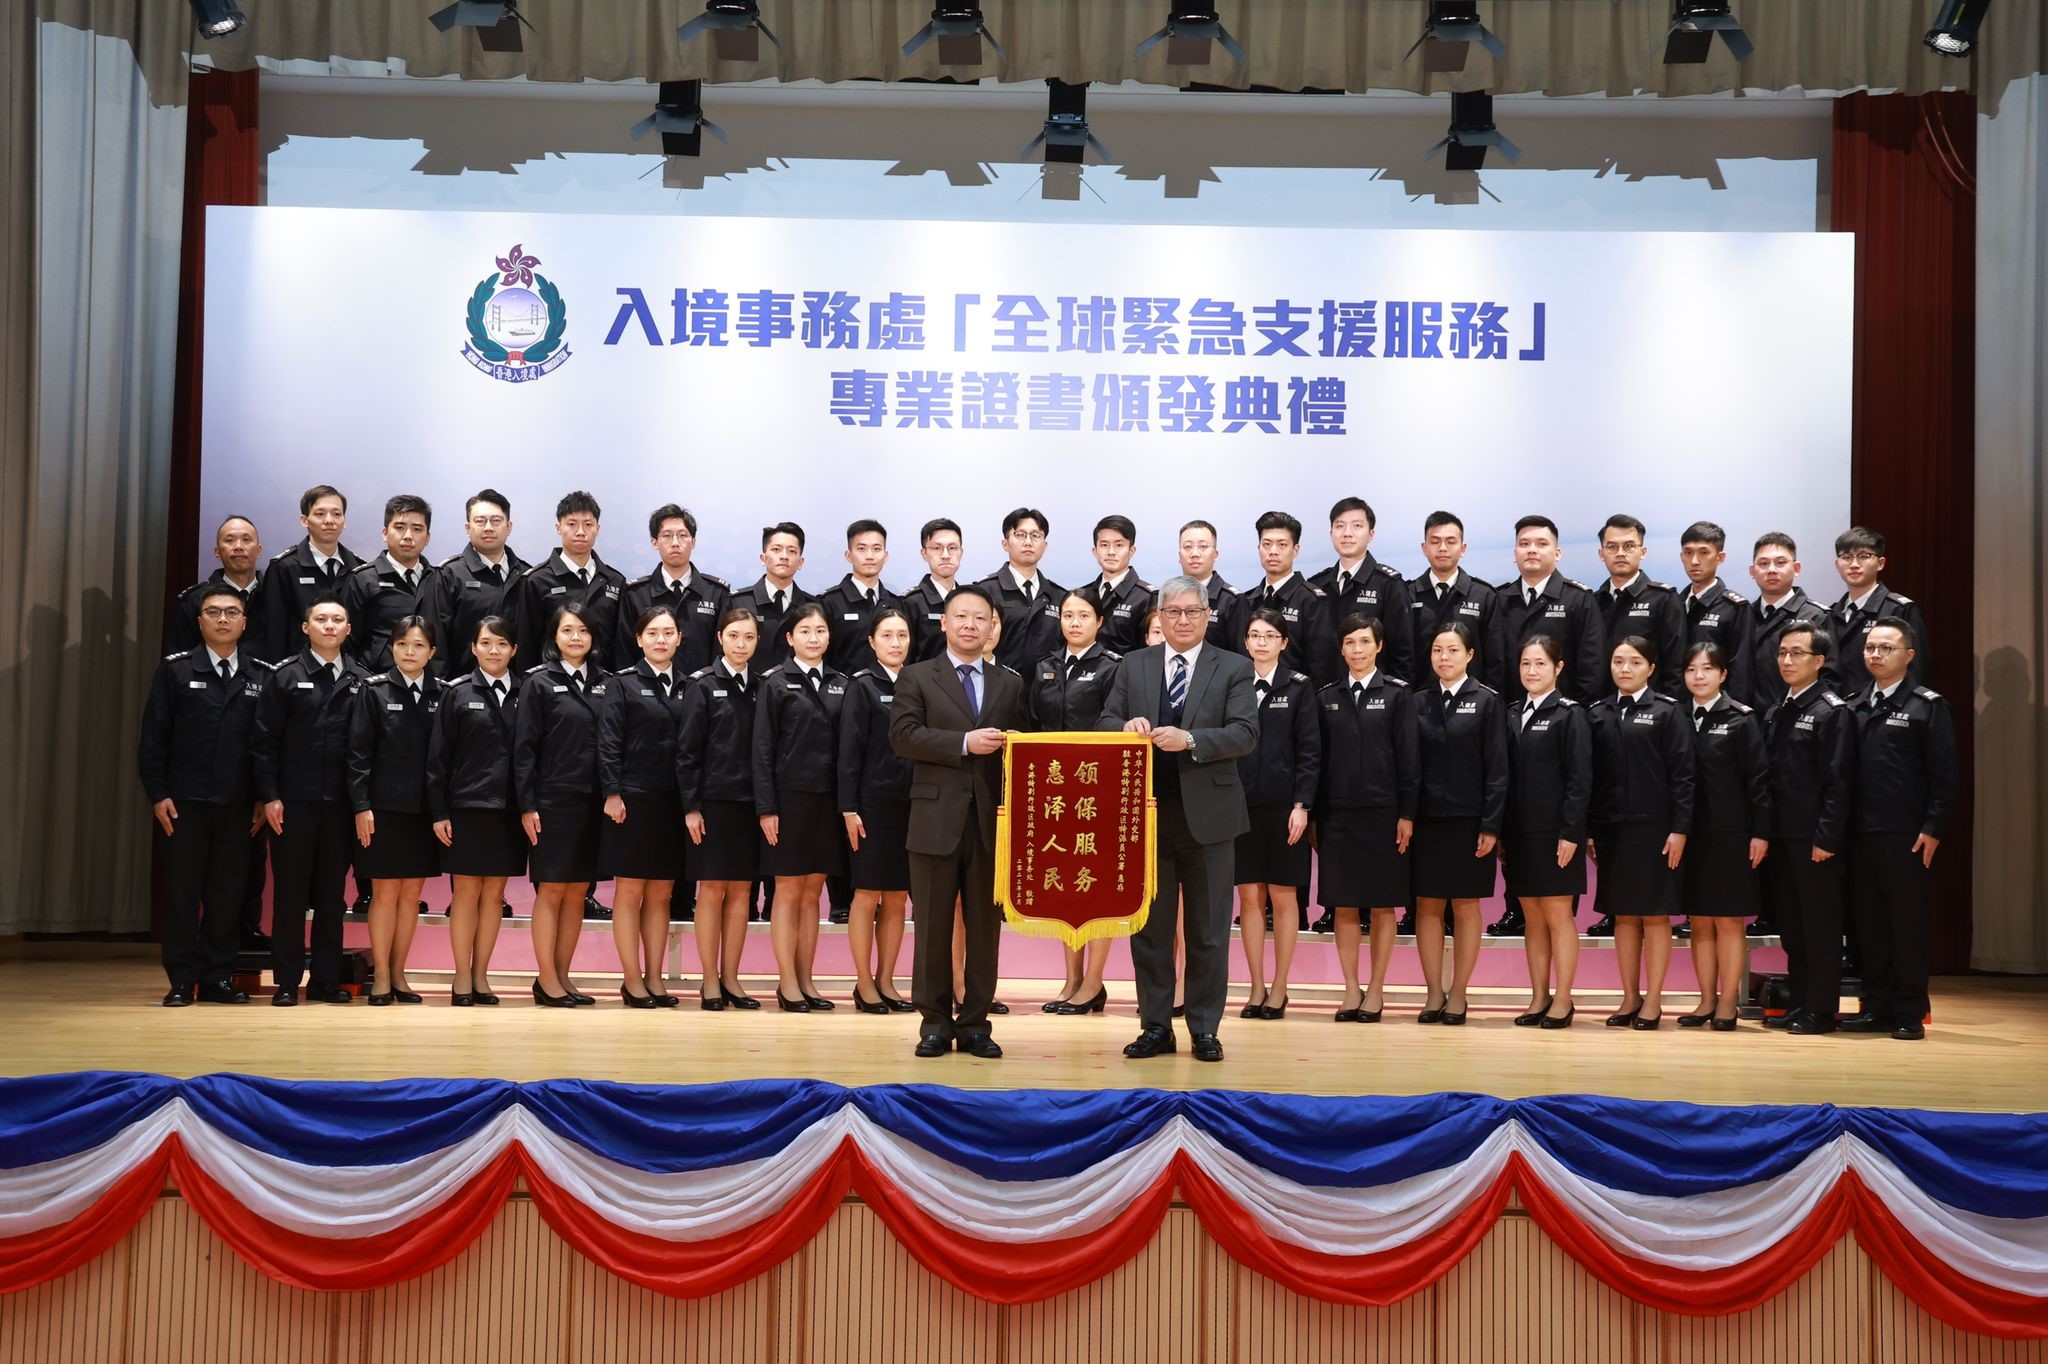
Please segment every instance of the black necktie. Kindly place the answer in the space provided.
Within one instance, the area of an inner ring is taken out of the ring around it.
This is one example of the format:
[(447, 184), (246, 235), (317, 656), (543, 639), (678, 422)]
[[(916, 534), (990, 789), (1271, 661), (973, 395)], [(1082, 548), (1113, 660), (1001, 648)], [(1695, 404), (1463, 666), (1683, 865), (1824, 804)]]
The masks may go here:
[(662, 694), (665, 698), (669, 693), (671, 685), (671, 677), (668, 673), (657, 674), (657, 683)]
[(1446, 597), (1450, 588), (1450, 583), (1440, 581), (1436, 583), (1436, 595), (1439, 602), (1443, 601)]
[(1443, 713), (1447, 717), (1451, 710), (1455, 697), (1453, 692), (1446, 690), (1441, 692), (1441, 700)]
[(590, 569), (586, 566), (576, 570), (576, 576), (580, 586), (586, 588), (590, 585)]
[(1620, 703), (1620, 711), (1625, 716), (1638, 709), (1638, 701), (1633, 697), (1623, 697)]
[(782, 591), (778, 591), (773, 594), (773, 599), (776, 612), (781, 615), (786, 609), (786, 593)]
[(1354, 709), (1361, 709), (1363, 705), (1365, 687), (1363, 681), (1353, 681), (1350, 688), (1351, 697)]
[(1022, 584), (1022, 592), (1027, 605), (1033, 600), (1035, 589), (1035, 580), (1030, 580)]
[(744, 674), (735, 674), (732, 678), (733, 686), (741, 696), (746, 696), (748, 689), (748, 680)]
[(1525, 586), (1523, 590), (1523, 598), (1525, 607), (1532, 607), (1536, 596), (1536, 592), (1534, 588)]
[(506, 684), (502, 678), (490, 683), (490, 690), (494, 704), (501, 707), (506, 697)]
[(807, 669), (804, 674), (811, 690), (815, 695), (819, 690), (821, 683), (820, 675), (816, 669)]
[(230, 662), (226, 658), (218, 661), (217, 667), (219, 676), (224, 684), (232, 682), (233, 672)]
[(1525, 703), (1520, 720), (1520, 729), (1526, 730), (1537, 706), (1534, 702)]
[(1258, 679), (1255, 683), (1255, 690), (1259, 704), (1263, 704), (1270, 690), (1271, 683), (1265, 679)]
[(1071, 656), (1066, 664), (1065, 675), (1067, 680), (1071, 681), (1081, 666), (1083, 660), (1081, 656)]
[(1276, 603), (1278, 596), (1278, 590), (1274, 585), (1268, 584), (1265, 591), (1264, 602), (1270, 605)]
[(495, 585), (503, 585), (502, 570), (500, 566), (487, 564), (480, 569), (478, 575), (479, 579), (486, 580)]
[(406, 586), (409, 591), (416, 590), (416, 570), (412, 569), (406, 569), (401, 574)]
[(1340, 596), (1348, 597), (1352, 591), (1353, 576), (1350, 571), (1340, 573), (1338, 583)]
[(330, 558), (324, 562), (323, 573), (327, 581), (332, 582), (341, 577), (342, 563), (338, 558)]
[(1693, 716), (1696, 733), (1703, 729), (1704, 721), (1708, 713), (1705, 708), (1696, 707)]
[(573, 692), (580, 695), (583, 690), (583, 679), (581, 673), (576, 671), (571, 671), (568, 675), (570, 686)]

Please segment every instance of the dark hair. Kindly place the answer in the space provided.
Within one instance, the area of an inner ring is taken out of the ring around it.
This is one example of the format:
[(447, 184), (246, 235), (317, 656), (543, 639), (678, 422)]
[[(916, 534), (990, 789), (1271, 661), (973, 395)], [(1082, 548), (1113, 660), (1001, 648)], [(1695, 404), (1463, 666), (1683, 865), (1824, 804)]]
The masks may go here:
[(1446, 510), (1439, 510), (1431, 513), (1426, 520), (1424, 528), (1425, 535), (1441, 526), (1452, 525), (1457, 527), (1462, 539), (1465, 533), (1464, 524), (1458, 516)]
[(1161, 613), (1160, 609), (1155, 606), (1147, 609), (1142, 621), (1142, 628), (1144, 636), (1149, 636), (1155, 622), (1159, 620)]
[(421, 632), (429, 646), (438, 646), (438, 632), (435, 623), (424, 615), (412, 614), (400, 618), (394, 622), (387, 637), (387, 641), (395, 641), (402, 637), (407, 631), (416, 629)]
[(866, 622), (866, 636), (872, 638), (878, 631), (881, 625), (891, 618), (902, 620), (907, 628), (914, 634), (914, 627), (907, 612), (902, 607), (892, 604), (882, 604), (870, 613)]
[(665, 605), (655, 605), (642, 610), (635, 618), (633, 629), (635, 640), (657, 619), (662, 616), (668, 616), (680, 629), (680, 623), (672, 609)]
[(323, 593), (314, 597), (307, 603), (302, 616), (302, 621), (308, 621), (315, 610), (323, 606), (331, 606), (341, 609), (345, 617), (349, 617), (348, 607), (333, 593)]
[(1560, 641), (1553, 635), (1546, 633), (1536, 633), (1524, 638), (1517, 653), (1517, 658), (1530, 647), (1539, 647), (1561, 672), (1565, 666), (1565, 655)]
[(237, 520), (242, 521), (250, 525), (252, 531), (257, 530), (254, 522), (250, 517), (240, 514), (229, 514), (223, 518), (216, 528), (216, 540), (229, 523)]
[(1454, 635), (1471, 652), (1477, 653), (1477, 637), (1472, 627), (1464, 620), (1451, 620), (1440, 625), (1431, 633), (1430, 642), (1432, 646), (1438, 638), (1447, 633)]
[(1041, 532), (1049, 536), (1050, 526), (1048, 518), (1040, 510), (1030, 507), (1018, 507), (1006, 514), (1001, 523), (1002, 534), (1006, 539), (1022, 521), (1029, 519), (1036, 522)]
[(347, 497), (332, 485), (320, 484), (307, 489), (301, 496), (299, 504), (301, 517), (309, 515), (313, 507), (323, 498), (331, 496), (337, 498), (341, 501), (344, 514), (347, 509)]
[(1614, 652), (1623, 647), (1629, 647), (1642, 656), (1653, 669), (1660, 663), (1659, 650), (1654, 642), (1642, 635), (1628, 635), (1616, 641), (1614, 646), (1610, 650), (1610, 662)]
[(431, 508), (425, 499), (413, 494), (398, 494), (389, 498), (385, 504), (383, 525), (389, 526), (398, 516), (408, 513), (419, 513), (430, 530), (432, 518)]
[(501, 615), (492, 614), (484, 616), (477, 621), (470, 641), (472, 646), (485, 630), (514, 643), (516, 652), (516, 636), (515, 629), (510, 620)]
[(1290, 635), (1285, 615), (1276, 608), (1261, 606), (1254, 609), (1248, 618), (1246, 632), (1248, 636), (1250, 624), (1263, 623), (1276, 630), (1285, 641)]
[(1176, 539), (1180, 535), (1184, 535), (1188, 530), (1198, 528), (1205, 530), (1211, 535), (1212, 539), (1220, 538), (1214, 525), (1207, 520), (1195, 519), (1185, 523), (1180, 527)]
[(601, 509), (596, 499), (587, 491), (573, 490), (559, 499), (555, 509), (555, 518), (558, 522), (573, 514), (586, 513), (601, 521)]
[(1788, 533), (1772, 531), (1759, 536), (1753, 545), (1752, 558), (1767, 546), (1783, 547), (1795, 560), (1798, 555), (1798, 549), (1795, 541)]
[(206, 602), (218, 598), (232, 598), (238, 606), (244, 607), (245, 617), (248, 610), (240, 593), (224, 582), (210, 582), (203, 585), (196, 606), (202, 610)]
[(1729, 671), (1729, 664), (1726, 650), (1717, 642), (1705, 639), (1692, 641), (1687, 647), (1684, 656), (1684, 664), (1689, 666), (1695, 658), (1704, 657), (1710, 666), (1719, 669), (1725, 673)]
[(964, 542), (964, 533), (956, 522), (948, 518), (940, 517), (927, 521), (921, 528), (919, 536), (920, 549), (927, 546), (935, 535), (943, 531), (951, 531)]
[(1337, 638), (1340, 643), (1351, 634), (1361, 630), (1367, 630), (1371, 632), (1377, 645), (1385, 646), (1385, 630), (1379, 616), (1357, 612), (1353, 612), (1342, 618), (1338, 626)]
[(993, 614), (999, 614), (999, 609), (992, 593), (986, 588), (977, 583), (958, 583), (946, 596), (942, 605), (942, 612), (949, 610), (954, 601), (964, 595), (970, 595), (978, 598), (984, 602)]
[(729, 625), (743, 619), (755, 624), (758, 632), (760, 622), (753, 612), (743, 607), (729, 607), (718, 618), (715, 634), (721, 634)]
[(1895, 630), (1900, 633), (1905, 649), (1917, 650), (1917, 634), (1912, 624), (1906, 619), (1897, 615), (1887, 615), (1876, 620), (1870, 628), (1874, 630), (1880, 628), (1887, 628)]
[(1561, 535), (1555, 522), (1546, 516), (1540, 515), (1526, 515), (1516, 521), (1513, 534), (1518, 538), (1523, 531), (1534, 528), (1541, 528), (1549, 533), (1554, 542), (1561, 543)]
[(1066, 589), (1058, 601), (1058, 609), (1063, 612), (1067, 600), (1078, 600), (1088, 607), (1099, 620), (1104, 616), (1103, 605), (1091, 585)]
[(1861, 550), (1867, 550), (1882, 558), (1886, 552), (1886, 540), (1882, 534), (1862, 526), (1853, 526), (1836, 537), (1834, 550), (1838, 557), (1846, 553)]
[(870, 518), (863, 518), (850, 523), (846, 530), (846, 541), (849, 548), (854, 540), (863, 534), (880, 534), (886, 543), (888, 536), (886, 528), (877, 520)]
[(1835, 643), (1831, 631), (1823, 621), (1816, 619), (1797, 621), (1780, 634), (1780, 644), (1794, 635), (1804, 634), (1809, 638), (1808, 649), (1816, 657), (1824, 661), (1832, 657), (1835, 651)]
[(1261, 536), (1268, 531), (1285, 530), (1298, 546), (1301, 540), (1302, 526), (1299, 520), (1288, 513), (1276, 510), (1266, 512), (1258, 517), (1255, 523), (1255, 531)]
[(1370, 528), (1376, 530), (1376, 514), (1370, 505), (1361, 498), (1353, 496), (1340, 499), (1330, 508), (1329, 521), (1333, 524), (1341, 516), (1355, 511), (1364, 513)]
[(817, 600), (813, 599), (804, 602), (790, 610), (781, 623), (781, 628), (785, 639), (791, 638), (796, 627), (805, 620), (815, 618), (826, 624), (829, 630), (829, 615)]
[(1136, 528), (1134, 522), (1128, 517), (1118, 514), (1113, 514), (1102, 517), (1096, 524), (1090, 540), (1098, 539), (1105, 530), (1111, 531), (1121, 536), (1134, 545), (1136, 541)]
[(563, 605), (555, 609), (549, 621), (542, 651), (543, 662), (559, 661), (562, 657), (557, 642), (560, 625), (565, 619), (573, 617), (592, 635), (592, 652), (595, 652), (596, 639), (589, 620), (576, 605)]
[(792, 536), (797, 542), (800, 554), (804, 551), (806, 544), (806, 536), (801, 526), (793, 522), (785, 521), (763, 527), (761, 537), (761, 548), (764, 553), (775, 536), (785, 534)]
[(688, 532), (694, 538), (698, 532), (698, 523), (692, 512), (676, 503), (671, 502), (660, 507), (650, 514), (648, 525), (650, 540), (658, 539), (663, 525), (667, 520), (676, 519), (683, 521)]
[(1687, 527), (1680, 537), (1681, 546), (1694, 543), (1707, 543), (1718, 550), (1724, 550), (1726, 545), (1726, 531), (1716, 523), (1704, 521), (1698, 521)]
[(1625, 513), (1615, 513), (1610, 515), (1602, 525), (1600, 539), (1604, 541), (1605, 533), (1612, 528), (1632, 531), (1641, 539), (1648, 540), (1647, 529), (1642, 521)]
[(509, 517), (512, 509), (508, 499), (503, 494), (492, 488), (487, 487), (480, 490), (467, 499), (464, 504), (465, 521), (469, 518), (478, 503), (489, 503), (496, 506)]

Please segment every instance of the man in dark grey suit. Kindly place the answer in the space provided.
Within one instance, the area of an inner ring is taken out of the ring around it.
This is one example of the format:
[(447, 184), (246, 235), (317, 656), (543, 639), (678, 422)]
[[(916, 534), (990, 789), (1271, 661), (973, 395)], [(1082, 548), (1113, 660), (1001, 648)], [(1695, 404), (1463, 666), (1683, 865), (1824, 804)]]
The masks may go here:
[[(1024, 728), (1024, 687), (1018, 674), (982, 658), (997, 612), (992, 593), (979, 585), (961, 585), (948, 594), (941, 619), (947, 646), (935, 657), (905, 667), (896, 680), (889, 736), (896, 754), (914, 763), (907, 842), (915, 932), (912, 997), (923, 1018), (916, 1056), (937, 1058), (952, 1048), (991, 1060), (1003, 1054), (990, 1035), (988, 1015), (996, 983), (998, 922), (994, 905), (996, 811), (1002, 799), (1002, 752), (1007, 732)], [(952, 979), (952, 939), (955, 897), (959, 900), (966, 941), (963, 998), (955, 1008)]]
[(1143, 1031), (1124, 1053), (1135, 1060), (1177, 1050), (1172, 1027), (1176, 901), (1184, 908), (1186, 967), (1185, 1010), (1196, 1060), (1220, 1061), (1224, 1054), (1217, 1036), (1226, 996), (1235, 839), (1250, 827), (1236, 760), (1253, 752), (1259, 740), (1254, 672), (1247, 658), (1204, 643), (1209, 624), (1205, 588), (1193, 578), (1177, 575), (1160, 586), (1160, 614), (1165, 643), (1126, 655), (1111, 687), (1098, 728), (1146, 735), (1152, 741), (1157, 860), (1156, 894), (1146, 925), (1131, 942)]

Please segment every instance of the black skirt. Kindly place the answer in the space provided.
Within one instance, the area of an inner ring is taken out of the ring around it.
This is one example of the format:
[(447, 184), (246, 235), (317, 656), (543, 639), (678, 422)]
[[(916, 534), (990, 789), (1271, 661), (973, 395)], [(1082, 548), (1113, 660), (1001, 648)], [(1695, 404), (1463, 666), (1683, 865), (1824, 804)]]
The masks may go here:
[(452, 875), (486, 878), (520, 876), (526, 871), (529, 846), (516, 812), (501, 810), (453, 810), (450, 815), (452, 844), (440, 850), (442, 871)]
[(850, 878), (855, 891), (907, 892), (909, 888), (909, 865), (907, 848), (909, 802), (906, 798), (874, 800), (860, 811), (865, 833), (859, 848), (850, 851)]
[(777, 877), (841, 874), (846, 869), (848, 849), (843, 819), (832, 796), (826, 793), (784, 792), (779, 795), (778, 843), (763, 849), (763, 875)]
[(568, 884), (590, 882), (599, 878), (599, 821), (602, 813), (595, 794), (574, 805), (541, 808), (540, 812), (541, 830), (538, 843), (533, 846), (530, 861), (530, 874), (534, 882)]
[(1342, 808), (1329, 811), (1318, 824), (1319, 852), (1318, 903), (1335, 908), (1400, 908), (1409, 901), (1410, 870), (1408, 857), (1396, 849), (1396, 810)]
[(762, 853), (765, 846), (753, 802), (706, 800), (700, 813), (704, 824), (703, 842), (692, 844), (686, 854), (687, 875), (699, 882), (753, 882), (761, 876)]
[(1568, 864), (1560, 869), (1556, 861), (1556, 846), (1559, 839), (1558, 830), (1514, 835), (1503, 842), (1504, 874), (1508, 896), (1535, 898), (1584, 895), (1587, 886), (1585, 844), (1580, 842)]
[(1411, 846), (1411, 886), (1415, 897), (1438, 899), (1483, 899), (1493, 894), (1497, 866), (1495, 858), (1474, 856), (1480, 829), (1478, 817), (1464, 818), (1417, 819)]
[(1701, 834), (1689, 838), (1680, 870), (1683, 886), (1682, 900), (1684, 913), (1690, 917), (1746, 919), (1759, 913), (1759, 870), (1751, 868), (1748, 858), (1749, 835), (1741, 832)]
[(356, 865), (359, 873), (372, 879), (433, 878), (441, 873), (440, 859), (441, 845), (433, 833), (429, 815), (376, 809), (374, 815), (374, 831), (369, 846), (355, 845)]
[(1248, 810), (1250, 830), (1236, 838), (1233, 884), (1263, 884), (1294, 887), (1306, 886), (1310, 877), (1311, 847), (1307, 834), (1291, 846), (1287, 841), (1287, 824), (1294, 807), (1290, 802), (1254, 805)]
[(623, 794), (627, 818), (621, 824), (600, 813), (600, 866), (608, 877), (655, 880), (674, 880), (683, 876), (687, 834), (683, 825), (679, 795), (671, 793), (628, 793)]
[(1664, 845), (1670, 831), (1662, 826), (1645, 824), (1600, 825), (1593, 834), (1598, 853), (1596, 910), (1603, 915), (1647, 917), (1667, 917), (1679, 912), (1681, 877), (1667, 866)]

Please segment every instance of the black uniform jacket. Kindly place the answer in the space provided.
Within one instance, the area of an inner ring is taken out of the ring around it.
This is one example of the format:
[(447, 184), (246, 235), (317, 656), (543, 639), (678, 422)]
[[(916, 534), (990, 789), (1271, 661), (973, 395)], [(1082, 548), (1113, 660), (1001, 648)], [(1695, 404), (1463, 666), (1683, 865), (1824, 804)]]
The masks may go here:
[(1495, 692), (1468, 676), (1448, 705), (1443, 704), (1444, 688), (1438, 680), (1412, 690), (1422, 759), (1422, 786), (1418, 813), (1429, 818), (1478, 818), (1482, 834), (1498, 835), (1502, 830), (1509, 783), (1506, 705)]
[(1093, 731), (1121, 661), (1121, 653), (1108, 648), (1099, 640), (1080, 656), (1078, 667), (1068, 668), (1068, 650), (1063, 648), (1043, 657), (1027, 676), (1026, 697), (1033, 729), (1042, 732)]
[(170, 654), (158, 664), (145, 706), (138, 743), (138, 771), (148, 799), (231, 804), (249, 803), (252, 791), (251, 750), (259, 703), (272, 670), (269, 665), (238, 650), (232, 679), (223, 683), (217, 671), (218, 660), (207, 648)]
[(1509, 709), (1508, 728), (1510, 743), (1510, 792), (1504, 828), (1510, 836), (1554, 833), (1558, 839), (1581, 844), (1586, 841), (1593, 777), (1591, 725), (1587, 709), (1555, 689), (1533, 705), (1536, 712), (1524, 724), (1523, 717), (1533, 704), (1526, 695)]
[(1271, 686), (1258, 699), (1259, 744), (1251, 754), (1239, 760), (1239, 769), (1248, 807), (1277, 804), (1313, 809), (1321, 777), (1322, 737), (1316, 690), (1307, 674), (1276, 667)]
[(383, 810), (416, 814), (428, 812), (427, 768), (431, 737), (443, 698), (441, 683), (429, 673), (421, 678), (420, 698), (416, 702), (402, 676), (396, 670), (367, 677), (357, 692), (350, 727), (347, 754), (347, 784), (352, 811)]
[(1950, 707), (1944, 696), (1906, 680), (1887, 698), (1878, 700), (1873, 686), (1853, 706), (1858, 732), (1857, 782), (1851, 825), (1856, 832), (1902, 832), (1944, 837), (1955, 808), (1959, 784), (1958, 752)]
[(1038, 573), (1032, 597), (1028, 603), (1008, 564), (978, 584), (994, 594), (1002, 621), (995, 661), (1021, 675), (1026, 673), (1034, 661), (1062, 645), (1057, 605), (1065, 590), (1042, 572)]
[(1377, 669), (1367, 681), (1361, 704), (1353, 704), (1350, 679), (1321, 687), (1316, 694), (1321, 725), (1322, 759), (1317, 805), (1318, 812), (1334, 808), (1395, 809), (1399, 818), (1413, 819), (1418, 808), (1421, 774), (1414, 696), (1406, 684)]
[(1386, 630), (1378, 665), (1412, 685), (1422, 685), (1428, 671), (1424, 660), (1418, 659), (1413, 602), (1407, 582), (1395, 568), (1377, 561), (1369, 551), (1352, 577), (1348, 593), (1342, 590), (1340, 565), (1333, 565), (1310, 578), (1310, 584), (1324, 592), (1326, 617), (1333, 627), (1323, 643), (1329, 652), (1312, 674), (1327, 682), (1336, 680), (1347, 673), (1334, 634), (1335, 623), (1354, 613), (1379, 618)]
[(709, 665), (721, 655), (717, 639), (717, 624), (727, 607), (731, 589), (727, 583), (692, 566), (688, 582), (680, 594), (670, 589), (665, 569), (658, 566), (652, 574), (630, 580), (622, 597), (617, 630), (621, 654), (619, 665), (627, 668), (642, 659), (635, 626), (643, 612), (657, 606), (668, 608), (674, 616), (682, 639), (672, 664), (684, 678)]
[(1695, 780), (1692, 730), (1686, 709), (1669, 697), (1648, 688), (1626, 704), (1612, 690), (1588, 708), (1593, 732), (1595, 785), (1592, 818), (1594, 824), (1650, 823), (1670, 833), (1689, 834), (1693, 819)]
[(1501, 690), (1505, 698), (1520, 700), (1519, 661), (1523, 641), (1543, 633), (1555, 637), (1565, 657), (1565, 670), (1560, 689), (1586, 706), (1612, 690), (1604, 626), (1592, 594), (1582, 585), (1553, 572), (1533, 602), (1524, 602), (1524, 583), (1518, 578), (1496, 586)]
[(798, 660), (792, 659), (762, 678), (757, 697), (753, 751), (753, 791), (757, 814), (765, 816), (779, 813), (781, 792), (837, 794), (837, 727), (850, 682), (845, 676), (820, 664), (818, 689), (814, 692)]
[(598, 792), (597, 760), (598, 714), (608, 702), (611, 679), (586, 658), (583, 670), (588, 686), (582, 691), (571, 685), (570, 669), (560, 659), (530, 669), (522, 680), (514, 721), (513, 774), (519, 811), (531, 812), (554, 806), (565, 806), (593, 798)]
[[(478, 624), (485, 616), (498, 615), (507, 619), (513, 632), (518, 629), (517, 612), (506, 608), (515, 582), (531, 566), (506, 547), (498, 569), (486, 564), (473, 545), (466, 545), (461, 553), (440, 563), (421, 596), (420, 613), (434, 622), (437, 633), (437, 651), (432, 670), (444, 680), (456, 679), (476, 669), (472, 646)], [(537, 661), (541, 650), (533, 647), (528, 662)]]
[(624, 575), (593, 553), (587, 563), (591, 581), (585, 586), (557, 550), (519, 576), (508, 600), (518, 633), (519, 656), (529, 668), (539, 665), (552, 641), (549, 630), (555, 612), (564, 607), (576, 607), (595, 640), (587, 664), (602, 672), (623, 665), (618, 636), (618, 616), (625, 589)]
[(677, 741), (687, 677), (679, 668), (671, 666), (669, 691), (663, 692), (656, 670), (645, 661), (613, 674), (606, 686), (606, 704), (598, 710), (598, 789), (602, 795), (668, 793), (674, 789)]
[(345, 575), (337, 597), (348, 610), (350, 626), (347, 648), (370, 672), (391, 670), (393, 664), (388, 645), (396, 622), (406, 616), (427, 614), (422, 608), (438, 570), (423, 562), (414, 565), (416, 585), (408, 588), (398, 567), (382, 553), (372, 560), (357, 566)]
[(511, 761), (517, 704), (520, 693), (519, 678), (508, 674), (503, 680), (507, 690), (502, 706), (491, 699), (491, 680), (479, 669), (444, 685), (429, 743), (427, 759), (427, 795), (429, 812), (436, 821), (448, 819), (453, 810), (513, 810), (517, 808)]
[[(1694, 831), (1701, 833), (1745, 834), (1752, 838), (1768, 838), (1772, 827), (1769, 758), (1760, 714), (1723, 693), (1710, 708), (1694, 735), (1695, 801)], [(1687, 724), (1692, 725), (1695, 704), (1690, 697), (1680, 705)]]
[(1763, 717), (1772, 792), (1770, 837), (1811, 842), (1825, 851), (1838, 854), (1846, 845), (1856, 775), (1857, 729), (1850, 705), (1822, 683), (1814, 683), (1796, 697), (1786, 696)]
[(367, 675), (358, 663), (344, 653), (337, 658), (342, 670), (339, 680), (306, 649), (274, 669), (259, 701), (256, 732), (251, 746), (256, 799), (265, 802), (281, 800), (342, 800), (346, 798), (346, 754), (354, 695)]
[(702, 810), (708, 801), (736, 802), (753, 800), (753, 738), (756, 710), (755, 694), (762, 682), (758, 676), (750, 676), (742, 688), (722, 658), (688, 678), (683, 694), (676, 750), (676, 780), (685, 813)]
[(914, 765), (895, 753), (888, 736), (896, 682), (879, 666), (859, 672), (852, 678), (840, 716), (837, 769), (838, 807), (842, 813), (859, 813), (873, 808), (877, 800), (908, 801)]

